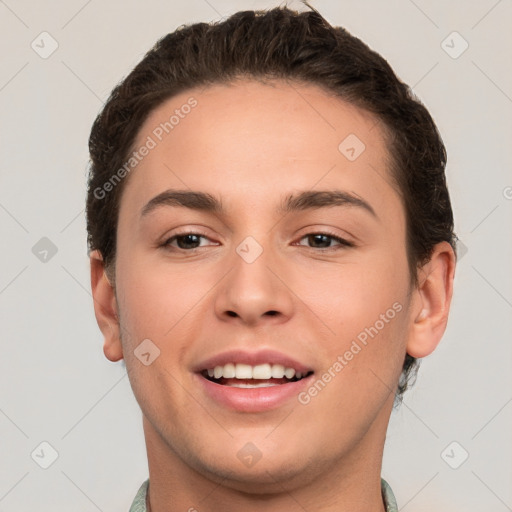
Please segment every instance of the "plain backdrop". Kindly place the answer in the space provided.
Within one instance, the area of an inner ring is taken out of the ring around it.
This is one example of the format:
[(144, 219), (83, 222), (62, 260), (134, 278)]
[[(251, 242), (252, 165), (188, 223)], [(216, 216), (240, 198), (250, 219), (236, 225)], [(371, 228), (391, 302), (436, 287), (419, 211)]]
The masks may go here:
[[(0, 378), (0, 512), (127, 511), (135, 493), (148, 474), (140, 414), (122, 364), (112, 364), (103, 357), (101, 335), (94, 318), (90, 290), (84, 214), (88, 153), (87, 142), (91, 124), (114, 85), (127, 74), (157, 39), (185, 23), (219, 20), (238, 10), (274, 7), (278, 1), (191, 0), (183, 1), (146, 0), (62, 0), (46, 1), (0, 0), (0, 149), (0, 220), (1, 224), (0, 279), (1, 345)], [(507, 0), (393, 0), (312, 0), (312, 4), (333, 24), (343, 26), (383, 55), (426, 105), (438, 124), (449, 153), (447, 174), (461, 246), (452, 311), (448, 329), (437, 351), (422, 362), (417, 383), (392, 417), (385, 449), (383, 475), (394, 489), (401, 511), (504, 512), (512, 510), (512, 235), (512, 143), (511, 2)], [(295, 1), (287, 5), (302, 9)]]

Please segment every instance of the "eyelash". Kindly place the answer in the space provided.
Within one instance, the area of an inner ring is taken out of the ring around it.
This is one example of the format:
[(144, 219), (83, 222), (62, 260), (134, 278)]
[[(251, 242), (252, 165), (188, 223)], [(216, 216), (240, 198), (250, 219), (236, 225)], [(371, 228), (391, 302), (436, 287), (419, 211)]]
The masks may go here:
[(323, 248), (319, 248), (309, 247), (309, 248), (318, 250), (322, 252), (336, 251), (342, 248), (348, 248), (356, 246), (351, 242), (332, 233), (326, 232), (311, 232), (301, 237), (300, 240), (302, 240), (305, 238), (313, 236), (325, 236), (339, 243), (339, 245), (334, 247)]
[[(309, 247), (307, 248), (319, 250), (321, 252), (327, 252), (339, 250), (341, 248), (348, 248), (356, 246), (353, 243), (331, 233), (327, 232), (312, 232), (304, 235), (299, 239), (299, 241), (312, 236), (325, 236), (339, 243), (339, 245), (334, 247), (321, 248)], [(160, 247), (171, 248), (178, 251), (193, 252), (202, 247), (197, 247), (190, 249), (184, 249), (171, 246), (171, 243), (180, 238), (192, 235), (198, 236), (202, 238), (209, 239), (205, 234), (198, 232), (185, 232), (181, 233), (178, 233), (167, 239)]]

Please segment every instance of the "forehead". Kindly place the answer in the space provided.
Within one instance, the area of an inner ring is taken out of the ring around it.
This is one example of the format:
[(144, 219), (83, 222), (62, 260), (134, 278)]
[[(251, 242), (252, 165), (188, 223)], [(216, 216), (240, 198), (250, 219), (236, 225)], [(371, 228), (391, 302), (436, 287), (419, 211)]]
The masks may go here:
[(149, 147), (130, 175), (122, 202), (141, 209), (149, 199), (167, 189), (204, 190), (226, 199), (227, 206), (238, 201), (247, 207), (262, 208), (281, 201), (284, 191), (322, 189), (342, 189), (371, 197), (375, 209), (390, 208), (388, 203), (399, 200), (388, 170), (390, 157), (381, 125), (373, 115), (325, 92), (317, 86), (274, 81), (265, 84), (250, 80), (240, 80), (231, 84), (222, 84), (188, 90), (167, 100), (153, 111), (140, 129), (134, 145), (135, 151), (145, 146)]

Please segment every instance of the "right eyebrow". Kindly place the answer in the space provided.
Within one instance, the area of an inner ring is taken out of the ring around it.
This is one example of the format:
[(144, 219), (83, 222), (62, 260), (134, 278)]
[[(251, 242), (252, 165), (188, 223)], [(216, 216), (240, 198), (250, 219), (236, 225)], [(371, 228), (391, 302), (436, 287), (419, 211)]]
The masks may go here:
[(224, 212), (221, 200), (207, 193), (196, 191), (166, 190), (153, 198), (142, 208), (141, 213), (142, 218), (159, 207), (164, 206), (175, 206), (219, 214)]

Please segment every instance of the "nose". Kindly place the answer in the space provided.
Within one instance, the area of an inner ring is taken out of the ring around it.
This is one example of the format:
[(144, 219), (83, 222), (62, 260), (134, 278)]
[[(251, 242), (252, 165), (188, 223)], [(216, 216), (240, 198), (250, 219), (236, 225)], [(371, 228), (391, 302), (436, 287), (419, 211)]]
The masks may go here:
[(260, 247), (264, 250), (253, 260), (250, 254), (251, 251), (262, 250), (251, 245), (244, 247), (249, 250), (244, 254), (242, 245), (231, 256), (228, 264), (230, 269), (218, 288), (215, 300), (215, 312), (218, 318), (226, 322), (235, 322), (251, 326), (255, 326), (261, 323), (279, 324), (285, 322), (292, 316), (294, 307), (294, 296), (288, 281), (284, 263), (272, 254), (272, 250), (268, 247)]

